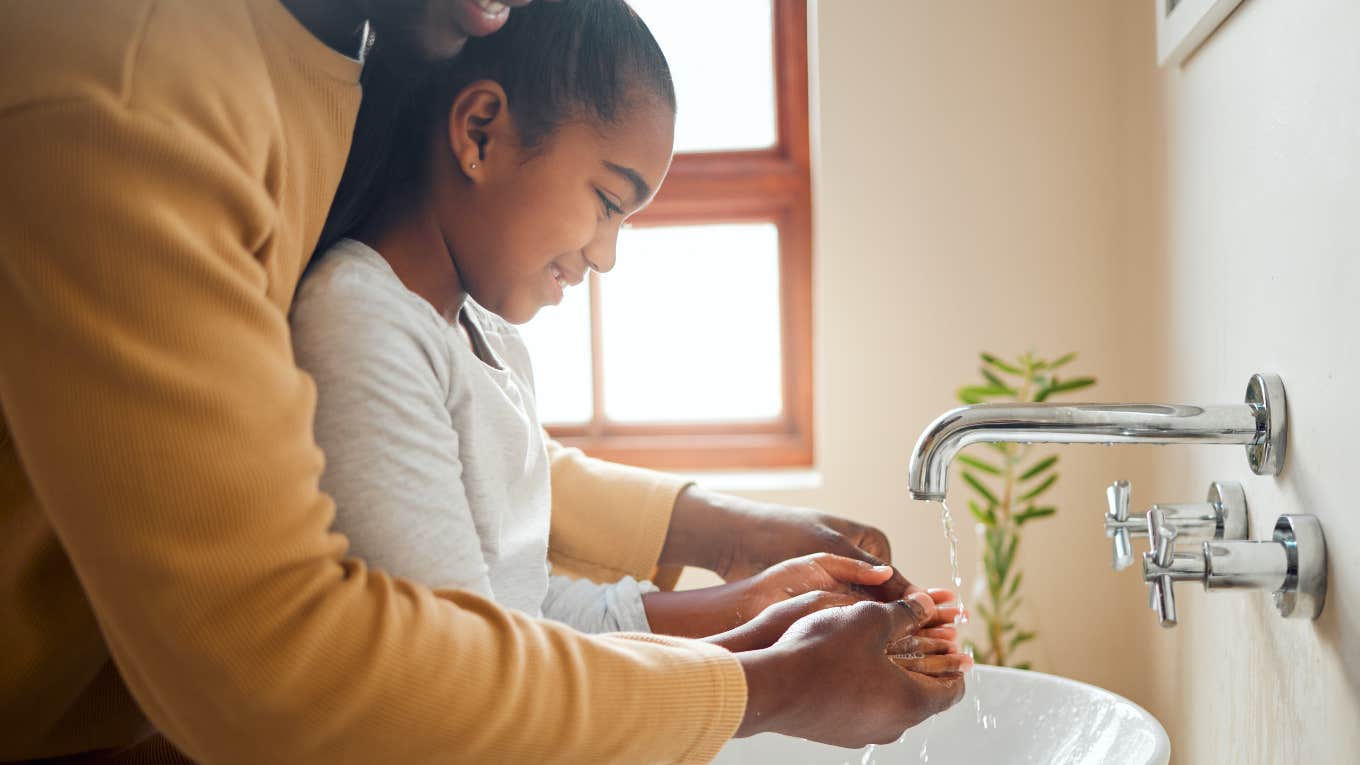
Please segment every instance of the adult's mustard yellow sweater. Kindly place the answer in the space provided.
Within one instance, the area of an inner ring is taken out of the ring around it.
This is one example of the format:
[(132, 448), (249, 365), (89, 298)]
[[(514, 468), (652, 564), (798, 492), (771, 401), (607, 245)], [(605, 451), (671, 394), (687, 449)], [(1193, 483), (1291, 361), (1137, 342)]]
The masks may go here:
[[(185, 754), (204, 763), (705, 762), (737, 727), (746, 703), (743, 674), (731, 655), (701, 643), (648, 636), (584, 636), (460, 592), (432, 592), (346, 558), (346, 540), (329, 532), (333, 506), (316, 488), (323, 460), (311, 437), (314, 388), (293, 362), (285, 313), (337, 185), (358, 104), (358, 65), (316, 41), (276, 0), (46, 0), (6, 3), (0, 34), (0, 601), (0, 761), (126, 746), (155, 727)], [(647, 474), (625, 472), (559, 448), (554, 455), (554, 556), (588, 574), (646, 576), (656, 560), (679, 484)]]

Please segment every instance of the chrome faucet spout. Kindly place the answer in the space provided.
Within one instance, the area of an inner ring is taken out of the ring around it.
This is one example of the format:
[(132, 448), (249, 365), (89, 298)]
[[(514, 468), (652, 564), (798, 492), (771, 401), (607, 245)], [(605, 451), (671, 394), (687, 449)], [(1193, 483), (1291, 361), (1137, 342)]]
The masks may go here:
[(1286, 442), (1286, 409), (1283, 384), (1276, 375), (1258, 374), (1251, 378), (1244, 404), (1202, 406), (1155, 404), (1059, 404), (1055, 403), (981, 404), (950, 410), (939, 417), (919, 436), (909, 464), (909, 488), (912, 499), (938, 501), (945, 498), (949, 464), (964, 447), (977, 442), (1149, 444), (1225, 444), (1246, 446), (1252, 470), (1261, 475), (1277, 475), (1283, 467)]

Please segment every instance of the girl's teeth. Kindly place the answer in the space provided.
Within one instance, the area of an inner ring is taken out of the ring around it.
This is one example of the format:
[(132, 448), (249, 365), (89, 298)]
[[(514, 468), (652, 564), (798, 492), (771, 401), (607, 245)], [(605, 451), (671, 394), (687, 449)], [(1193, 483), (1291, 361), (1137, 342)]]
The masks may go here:
[(497, 0), (475, 0), (476, 4), (488, 15), (496, 15), (505, 10), (508, 6), (504, 3)]

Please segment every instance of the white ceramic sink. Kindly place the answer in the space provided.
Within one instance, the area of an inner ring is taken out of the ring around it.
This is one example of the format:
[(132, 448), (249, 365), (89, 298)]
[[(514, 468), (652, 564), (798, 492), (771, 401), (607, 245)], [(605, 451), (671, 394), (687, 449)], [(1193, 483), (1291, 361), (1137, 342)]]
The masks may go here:
[(923, 762), (932, 765), (1168, 765), (1170, 753), (1169, 740), (1162, 725), (1141, 707), (1114, 693), (1084, 683), (1041, 673), (979, 665), (969, 676), (967, 694), (958, 705), (913, 728), (897, 743), (854, 751), (773, 734), (765, 734), (730, 742), (714, 761), (718, 765), (916, 765)]

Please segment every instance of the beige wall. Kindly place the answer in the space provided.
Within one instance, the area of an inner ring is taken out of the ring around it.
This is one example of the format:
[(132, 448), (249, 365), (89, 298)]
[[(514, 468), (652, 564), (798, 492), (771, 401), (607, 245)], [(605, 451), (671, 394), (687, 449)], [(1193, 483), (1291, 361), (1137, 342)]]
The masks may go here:
[(1314, 513), (1323, 523), (1331, 556), (1327, 611), (1318, 623), (1282, 621), (1263, 595), (1179, 590), (1182, 624), (1175, 632), (1146, 631), (1161, 666), (1151, 704), (1171, 733), (1177, 763), (1352, 763), (1360, 760), (1360, 517), (1347, 490), (1355, 447), (1348, 435), (1360, 427), (1354, 396), (1360, 364), (1353, 337), (1360, 319), (1360, 5), (1351, 0), (1246, 0), (1200, 51), (1181, 67), (1162, 71), (1152, 66), (1152, 26), (1142, 13), (1122, 10), (1126, 37), (1136, 39), (1121, 67), (1127, 82), (1120, 121), (1143, 128), (1122, 142), (1126, 168), (1145, 168), (1130, 175), (1121, 217), (1142, 237), (1127, 251), (1125, 267), (1154, 313), (1165, 317), (1156, 346), (1139, 349), (1167, 395), (1190, 400), (1209, 394), (1235, 394), (1253, 371), (1276, 371), (1287, 384), (1291, 422), (1289, 463), (1279, 479), (1252, 477), (1241, 454), (1215, 449), (1185, 450), (1175, 457), (1158, 456), (1159, 496), (1197, 496), (1210, 479), (1242, 480), (1247, 489), (1255, 536), (1267, 538), (1279, 513)]

